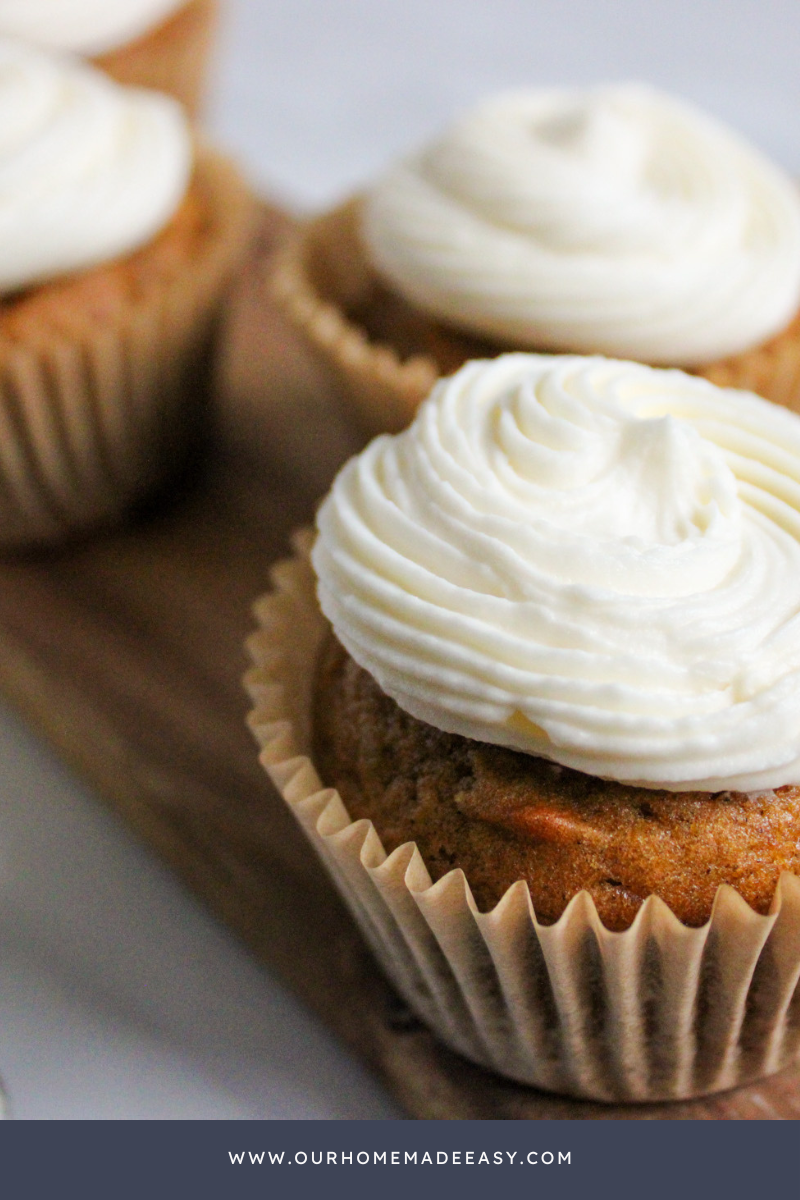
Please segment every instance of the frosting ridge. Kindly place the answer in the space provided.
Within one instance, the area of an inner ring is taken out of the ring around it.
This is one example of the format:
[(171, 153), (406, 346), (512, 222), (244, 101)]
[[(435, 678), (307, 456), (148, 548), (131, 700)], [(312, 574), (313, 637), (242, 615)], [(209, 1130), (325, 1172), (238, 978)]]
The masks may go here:
[(437, 386), (410, 428), (396, 437), (380, 436), (342, 470), (319, 513), (314, 559), (321, 605), (342, 644), (402, 708), (441, 729), (542, 756), (596, 776), (672, 790), (751, 791), (800, 781), (800, 418), (749, 393), (725, 390), (684, 374), (609, 359), (510, 354), (489, 362), (472, 362)]
[(74, 60), (56, 56), (0, 38), (0, 291), (7, 292), (127, 254), (151, 239), (170, 220), (185, 194), (191, 169), (192, 147), (185, 119), (177, 102), (157, 93), (119, 86), (93, 68)]
[(800, 304), (800, 196), (787, 176), (720, 123), (686, 103), (640, 85), (616, 85), (582, 91), (538, 90), (502, 95), (484, 102), (429, 146), (391, 168), (364, 199), (363, 236), (376, 268), (413, 303), (454, 325), (524, 347), (606, 354), (659, 364), (697, 366), (754, 346), (786, 326)]

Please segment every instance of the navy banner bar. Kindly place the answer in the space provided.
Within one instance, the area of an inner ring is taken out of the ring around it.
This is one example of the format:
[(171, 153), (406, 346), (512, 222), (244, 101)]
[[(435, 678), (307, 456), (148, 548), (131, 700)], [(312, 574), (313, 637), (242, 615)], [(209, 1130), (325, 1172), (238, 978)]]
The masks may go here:
[(145, 1200), (150, 1197), (190, 1198), (267, 1197), (323, 1197), (412, 1196), (416, 1200), (457, 1188), (460, 1200), (542, 1196), (568, 1200), (610, 1196), (618, 1200), (690, 1200), (722, 1195), (728, 1200), (753, 1200), (767, 1189), (794, 1195), (800, 1154), (792, 1122), (488, 1122), (255, 1121), (251, 1122), (6, 1122), (0, 1126), (0, 1166), (3, 1194), (12, 1198), (78, 1194), (83, 1199)]

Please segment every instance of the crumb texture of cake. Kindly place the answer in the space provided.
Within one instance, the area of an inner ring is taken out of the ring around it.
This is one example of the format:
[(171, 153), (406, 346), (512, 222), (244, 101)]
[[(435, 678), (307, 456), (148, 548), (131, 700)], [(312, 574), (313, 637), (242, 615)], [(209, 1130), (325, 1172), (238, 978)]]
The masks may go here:
[(15, 293), (5, 301), (0, 297), (0, 354), (4, 343), (30, 346), (48, 343), (52, 338), (81, 334), (93, 323), (113, 327), (131, 308), (142, 305), (153, 292), (169, 285), (202, 254), (218, 220), (207, 193), (211, 185), (204, 168), (200, 167), (195, 172), (177, 212), (148, 244), (129, 254), (54, 281), (45, 288), (32, 287)]
[(388, 852), (409, 841), (417, 844), (434, 881), (458, 866), (464, 871), (480, 909), (490, 911), (518, 879), (527, 883), (538, 920), (554, 923), (580, 890), (589, 892), (606, 929), (627, 929), (646, 896), (657, 894), (687, 926), (700, 926), (709, 919), (717, 889), (724, 882), (734, 887), (757, 912), (768, 912), (781, 871), (800, 874), (800, 788), (788, 786), (764, 793), (679, 793), (631, 787), (591, 777), (545, 760), (436, 730), (402, 711), (329, 635), (320, 657), (314, 699), (314, 756), (325, 784), (337, 788), (352, 819), (371, 818)]

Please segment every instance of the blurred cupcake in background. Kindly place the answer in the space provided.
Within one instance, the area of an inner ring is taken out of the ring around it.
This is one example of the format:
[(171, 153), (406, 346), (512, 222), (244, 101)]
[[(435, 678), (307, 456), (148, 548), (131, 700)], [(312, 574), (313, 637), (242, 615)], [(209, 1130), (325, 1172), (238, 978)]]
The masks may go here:
[(469, 357), (488, 356), (510, 349), (600, 354), (692, 370), (720, 384), (747, 388), (790, 407), (800, 405), (800, 195), (790, 179), (722, 124), (688, 104), (644, 86), (630, 84), (578, 90), (551, 89), (516, 92), (486, 100), (430, 144), (393, 166), (363, 195), (303, 226), (285, 251), (275, 281), (283, 304), (333, 369), (369, 430), (401, 428), (440, 374), (448, 374)]
[(173, 99), (153, 92), (121, 87), (93, 67), (16, 42), (0, 41), (0, 359), (0, 544), (10, 546), (54, 540), (112, 519), (162, 478), (177, 456), (199, 406), (209, 341), (222, 293), (246, 246), (254, 206), (250, 194), (232, 165), (204, 146), (195, 146), (182, 110)]
[(0, 0), (0, 35), (19, 38), (49, 49), (74, 53), (90, 59), (121, 83), (153, 88), (174, 95), (194, 116), (202, 102), (215, 31), (218, 6), (216, 0)]

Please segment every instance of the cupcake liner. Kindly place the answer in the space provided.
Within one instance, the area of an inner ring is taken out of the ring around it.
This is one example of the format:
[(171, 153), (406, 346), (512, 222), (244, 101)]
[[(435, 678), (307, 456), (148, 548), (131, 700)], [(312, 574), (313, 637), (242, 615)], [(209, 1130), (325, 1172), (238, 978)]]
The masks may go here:
[(168, 281), (156, 281), (142, 296), (104, 325), (91, 314), (71, 313), (69, 333), (44, 329), (22, 341), (0, 336), (0, 545), (8, 547), (55, 540), (114, 519), (165, 476), (198, 409), (209, 340), (223, 287), (245, 250), (254, 204), (241, 178), (228, 162), (207, 149), (199, 152), (195, 179), (208, 211), (208, 230), (193, 258)]
[(255, 706), (249, 722), (262, 748), (262, 762), (330, 873), (384, 970), (409, 1004), (443, 1041), (475, 1062), (526, 1084), (574, 1096), (615, 1102), (683, 1099), (737, 1086), (783, 1068), (800, 1054), (800, 878), (782, 874), (769, 915), (759, 915), (729, 886), (719, 888), (709, 922), (701, 928), (686, 928), (659, 898), (649, 897), (626, 932), (605, 930), (587, 891), (576, 894), (557, 923), (545, 927), (536, 920), (526, 883), (515, 883), (491, 912), (479, 913), (462, 870), (453, 870), (433, 885), (417, 847), (408, 842), (387, 856), (371, 820), (351, 821), (337, 792), (323, 786), (309, 756), (314, 669), (327, 626), (317, 606), (313, 574), (308, 557), (313, 535), (306, 530), (295, 539), (296, 558), (279, 564), (273, 572), (274, 589), (255, 606), (260, 629), (248, 642), (254, 665), (245, 680)]
[[(370, 336), (355, 314), (366, 314), (384, 288), (368, 261), (358, 234), (360, 198), (356, 198), (299, 226), (276, 258), (272, 283), (274, 296), (330, 371), (344, 399), (365, 433), (396, 432), (406, 426), (439, 377), (449, 373), (471, 357), (493, 357), (516, 346), (500, 346), (448, 330), (396, 298), (396, 309), (401, 314), (395, 339), (389, 316), (383, 342)], [(756, 348), (691, 371), (721, 386), (748, 389), (772, 401), (800, 411), (800, 313), (784, 331)], [(426, 328), (421, 340), (436, 348), (430, 353), (414, 353), (404, 359), (400, 350), (408, 313), (415, 312), (417, 333)]]
[(281, 307), (305, 336), (310, 346), (331, 372), (345, 402), (366, 434), (404, 429), (440, 375), (440, 368), (431, 356), (416, 354), (404, 360), (391, 344), (376, 344), (348, 313), (355, 308), (367, 306), (376, 281), (363, 252), (357, 234), (359, 198), (297, 227), (276, 255), (272, 271), (272, 292)]
[(171, 94), (181, 102), (191, 115), (197, 116), (205, 94), (209, 65), (218, 19), (218, 0), (189, 0), (175, 14), (135, 41), (95, 58), (93, 63), (122, 84), (151, 88)]

